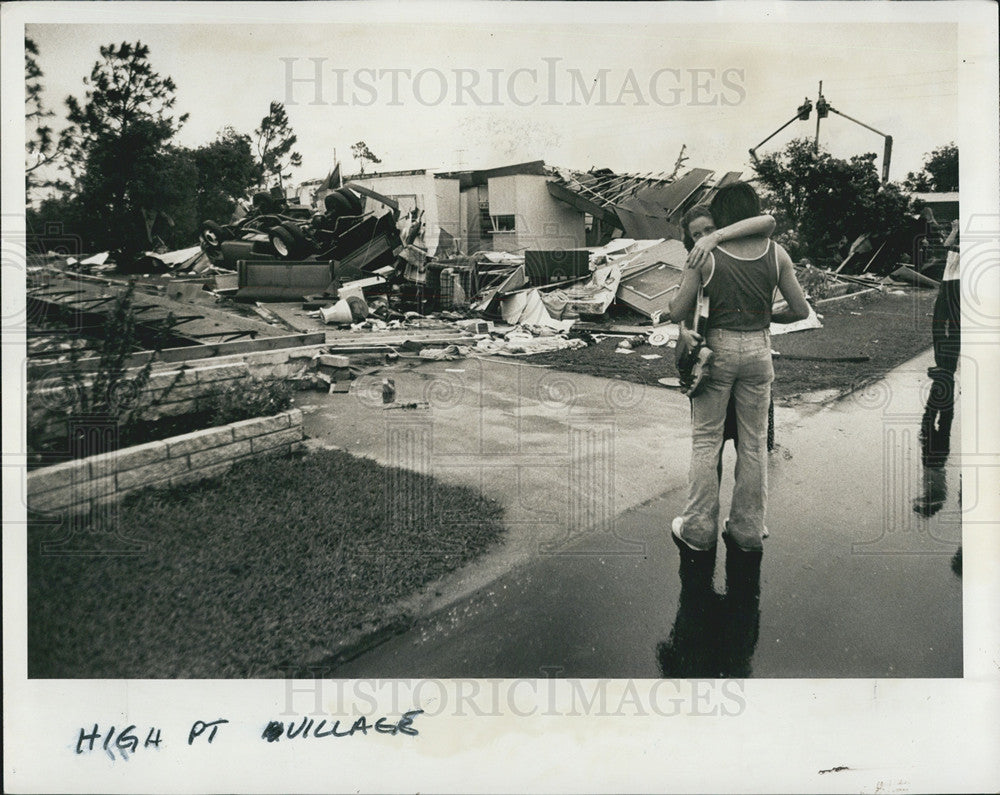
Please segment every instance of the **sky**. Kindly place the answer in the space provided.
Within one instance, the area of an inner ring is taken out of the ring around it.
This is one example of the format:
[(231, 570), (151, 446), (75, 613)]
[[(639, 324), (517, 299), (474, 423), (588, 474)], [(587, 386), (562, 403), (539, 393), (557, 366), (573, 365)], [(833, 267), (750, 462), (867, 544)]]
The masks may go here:
[[(274, 100), (284, 101), (303, 161), (291, 182), (323, 176), (338, 156), (347, 173), (358, 170), (350, 145), (363, 139), (383, 161), (377, 170), (482, 168), (536, 159), (571, 168), (607, 167), (617, 171), (670, 172), (684, 144), (685, 166), (750, 172), (748, 150), (792, 118), (805, 96), (816, 102), (820, 80), (826, 100), (835, 108), (894, 138), (890, 179), (898, 180), (921, 166), (927, 152), (956, 139), (958, 62), (956, 25), (945, 23), (878, 24), (770, 22), (736, 24), (717, 17), (703, 23), (673, 23), (661, 14), (647, 24), (438, 21), (434, 22), (239, 24), (59, 24), (29, 23), (25, 30), (39, 46), (46, 104), (63, 117), (65, 95), (84, 96), (83, 82), (104, 43), (140, 40), (149, 46), (153, 68), (177, 84), (177, 112), (191, 114), (177, 141), (190, 147), (208, 143), (224, 125), (251, 134)], [(881, 169), (883, 137), (834, 114), (821, 123), (820, 142), (838, 157), (876, 151)], [(761, 153), (777, 150), (794, 137), (816, 136), (815, 113), (806, 121), (797, 121), (762, 147)]]

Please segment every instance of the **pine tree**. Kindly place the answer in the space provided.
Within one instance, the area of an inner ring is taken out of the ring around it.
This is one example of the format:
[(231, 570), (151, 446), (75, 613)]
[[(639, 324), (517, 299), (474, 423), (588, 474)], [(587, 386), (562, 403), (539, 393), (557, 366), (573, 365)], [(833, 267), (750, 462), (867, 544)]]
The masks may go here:
[(54, 112), (45, 107), (42, 99), (43, 87), (41, 79), (44, 75), (38, 63), (39, 50), (36, 44), (30, 37), (25, 37), (25, 127), (28, 132), (25, 167), (26, 175), (26, 203), (30, 203), (30, 194), (35, 188), (54, 183), (39, 178), (38, 169), (55, 162), (68, 148), (70, 141), (70, 131), (65, 130), (58, 136), (54, 135), (53, 129), (46, 121), (54, 116)]
[(360, 173), (364, 175), (365, 163), (368, 162), (374, 165), (380, 164), (383, 161), (373, 153), (364, 141), (359, 141), (351, 146), (352, 155), (356, 160), (360, 161)]
[(173, 117), (170, 113), (176, 102), (176, 87), (172, 79), (154, 71), (149, 61), (149, 48), (140, 42), (100, 47), (100, 57), (84, 82), (87, 88), (83, 103), (71, 96), (66, 99), (69, 120), (73, 126), (70, 165), (79, 201), (85, 214), (94, 225), (94, 237), (107, 248), (119, 248), (129, 254), (151, 244), (147, 218), (167, 210), (170, 199), (183, 192), (178, 177), (185, 183), (191, 180), (191, 169), (169, 144), (188, 116)]
[(261, 120), (260, 126), (254, 131), (255, 139), (254, 144), (261, 173), (259, 184), (266, 186), (270, 182), (276, 181), (279, 187), (283, 187), (283, 181), (292, 175), (287, 169), (300, 166), (302, 161), (301, 154), (292, 150), (297, 141), (297, 137), (291, 129), (284, 105), (276, 101), (271, 101), (268, 115)]

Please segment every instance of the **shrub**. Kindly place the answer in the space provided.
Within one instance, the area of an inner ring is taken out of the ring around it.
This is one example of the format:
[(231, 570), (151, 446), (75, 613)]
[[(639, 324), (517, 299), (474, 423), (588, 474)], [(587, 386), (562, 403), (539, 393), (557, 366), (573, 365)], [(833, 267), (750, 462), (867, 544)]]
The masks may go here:
[(288, 409), (292, 403), (293, 388), (289, 382), (280, 378), (259, 378), (248, 376), (234, 382), (230, 382), (223, 386), (218, 386), (198, 400), (198, 411), (208, 414), (213, 425), (222, 425), (250, 418), (273, 415)]
[[(65, 438), (67, 420), (74, 418), (85, 426), (90, 420), (104, 426), (109, 420), (123, 439), (148, 417), (149, 410), (160, 404), (168, 397), (179, 377), (152, 401), (144, 401), (142, 397), (151, 376), (153, 364), (163, 345), (163, 334), (158, 335), (153, 344), (153, 357), (140, 369), (128, 368), (128, 360), (143, 344), (133, 305), (135, 285), (130, 283), (117, 297), (105, 322), (95, 356), (73, 344), (69, 349), (67, 362), (61, 364), (57, 375), (29, 380), (27, 392), (28, 449), (42, 450), (58, 436)], [(168, 329), (172, 322), (172, 315), (168, 315), (165, 325)], [(87, 453), (94, 454), (107, 451), (95, 449)]]
[(816, 301), (828, 297), (831, 287), (838, 282), (826, 271), (806, 263), (800, 267), (796, 268), (796, 275), (803, 290), (811, 300)]

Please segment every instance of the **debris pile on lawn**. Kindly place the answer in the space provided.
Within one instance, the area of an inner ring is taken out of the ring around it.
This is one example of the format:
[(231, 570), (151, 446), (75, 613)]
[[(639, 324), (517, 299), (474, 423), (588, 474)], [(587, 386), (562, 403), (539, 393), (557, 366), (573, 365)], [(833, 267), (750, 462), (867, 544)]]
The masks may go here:
[[(324, 211), (313, 213), (306, 207), (281, 204), (265, 193), (256, 194), (252, 208), (243, 218), (224, 226), (209, 220), (203, 222), (201, 228), (201, 247), (213, 262), (240, 274), (240, 288), (257, 292), (250, 300), (293, 300), (298, 287), (315, 289), (315, 284), (275, 284), (273, 273), (280, 266), (289, 274), (299, 272), (304, 263), (332, 267), (335, 261), (337, 277), (356, 279), (379, 272), (394, 263), (396, 253), (404, 242), (397, 227), (399, 205), (396, 201), (361, 186), (346, 186), (329, 193), (324, 200)], [(372, 200), (379, 207), (367, 211), (362, 195)]]
[[(200, 226), (200, 245), (173, 251), (150, 251), (130, 259), (111, 251), (73, 258), (49, 253), (36, 257), (30, 269), (112, 285), (136, 281), (140, 290), (167, 300), (167, 308), (143, 309), (171, 331), (177, 344), (234, 342), (259, 332), (245, 323), (230, 325), (206, 317), (212, 312), (252, 319), (281, 335), (310, 335), (325, 340), (330, 356), (370, 355), (441, 359), (473, 355), (521, 356), (589, 345), (611, 336), (627, 342), (616, 350), (631, 351), (632, 345), (673, 346), (677, 331), (669, 319), (669, 304), (682, 280), (687, 254), (681, 240), (680, 218), (692, 205), (709, 202), (720, 187), (740, 179), (737, 171), (715, 178), (711, 169), (694, 168), (678, 177), (682, 156), (671, 174), (617, 174), (603, 168), (584, 172), (545, 167), (540, 161), (510, 171), (526, 180), (542, 179), (553, 204), (587, 216), (586, 246), (460, 253), (456, 239), (441, 228), (440, 215), (419, 208), (378, 192), (356, 180), (336, 188), (330, 183), (317, 212), (270, 193), (258, 193), (229, 225), (206, 220)], [(804, 262), (797, 266), (806, 291), (814, 298), (828, 298), (867, 287), (881, 290), (890, 285), (933, 287), (938, 283), (893, 255), (897, 242), (861, 236), (837, 269), (821, 269)], [(309, 367), (299, 382), (332, 389), (345, 375), (324, 370), (327, 364)], [(823, 327), (815, 313), (799, 323), (772, 327), (773, 335)], [(489, 191), (489, 179), (513, 179), (503, 169), (488, 173), (479, 195)], [(494, 222), (494, 233), (510, 231)]]

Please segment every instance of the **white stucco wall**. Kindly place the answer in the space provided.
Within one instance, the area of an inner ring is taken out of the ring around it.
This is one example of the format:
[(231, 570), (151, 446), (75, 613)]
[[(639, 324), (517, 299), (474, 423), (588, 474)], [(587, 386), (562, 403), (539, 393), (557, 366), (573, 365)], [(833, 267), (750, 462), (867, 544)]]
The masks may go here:
[(459, 244), (463, 243), (465, 234), (461, 221), (460, 181), (456, 178), (435, 178), (434, 183), (439, 227), (447, 231)]
[[(355, 177), (351, 180), (400, 202), (403, 214), (415, 204), (418, 210), (424, 210), (425, 238), (429, 253), (433, 255), (436, 251), (439, 229), (444, 228), (456, 238), (459, 234), (459, 181), (455, 179), (439, 179), (429, 172), (422, 174)], [(378, 210), (381, 205), (370, 198), (365, 198), (365, 211)]]
[(529, 249), (552, 250), (579, 248), (586, 244), (584, 215), (551, 197), (546, 186), (547, 177), (539, 175), (514, 175), (488, 179), (490, 215), (515, 215), (515, 232), (493, 233), (493, 249), (500, 251), (521, 251)]

